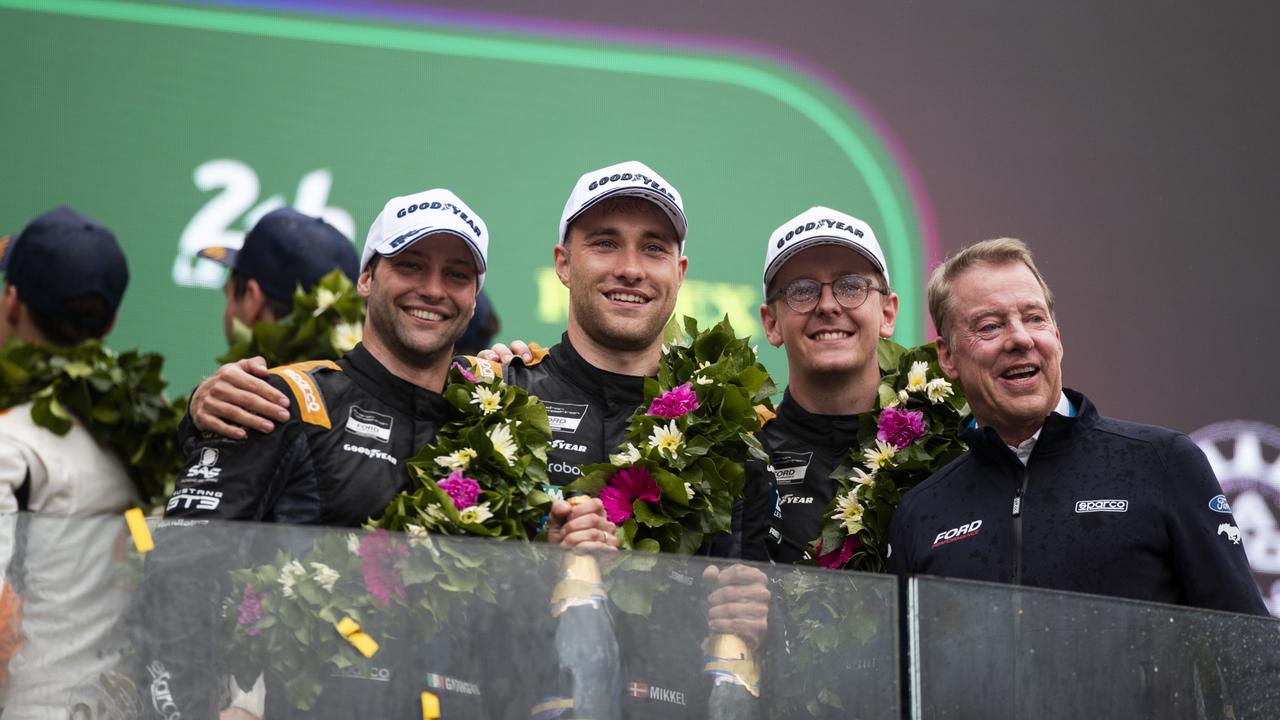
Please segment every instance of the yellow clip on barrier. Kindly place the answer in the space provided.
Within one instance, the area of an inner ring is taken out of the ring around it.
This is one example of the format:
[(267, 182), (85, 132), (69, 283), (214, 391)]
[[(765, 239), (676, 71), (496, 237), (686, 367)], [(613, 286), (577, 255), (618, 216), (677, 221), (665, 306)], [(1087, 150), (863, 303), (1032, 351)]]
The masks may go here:
[(348, 616), (336, 623), (336, 629), (345, 638), (360, 652), (367, 658), (371, 658), (379, 649), (378, 643), (367, 634), (361, 631), (359, 624)]
[(136, 507), (128, 510), (124, 513), (125, 518), (137, 551), (144, 554), (154, 549), (154, 542), (146, 523), (145, 517), (141, 509)]
[(440, 706), (438, 697), (432, 693), (423, 691), (421, 694), (422, 720), (439, 720), (441, 716)]

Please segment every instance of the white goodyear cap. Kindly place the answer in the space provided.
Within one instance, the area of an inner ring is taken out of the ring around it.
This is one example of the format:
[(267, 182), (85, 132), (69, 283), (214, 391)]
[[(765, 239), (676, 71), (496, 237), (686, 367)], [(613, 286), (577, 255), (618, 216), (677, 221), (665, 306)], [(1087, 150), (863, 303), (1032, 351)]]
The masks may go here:
[(681, 196), (667, 181), (646, 165), (637, 161), (628, 161), (586, 173), (580, 177), (566, 203), (559, 226), (559, 243), (565, 243), (569, 224), (575, 219), (597, 203), (607, 198), (622, 196), (633, 196), (648, 200), (664, 211), (673, 224), (682, 253), (687, 230), (687, 222)]
[(483, 220), (450, 190), (437, 188), (389, 200), (370, 227), (360, 262), (362, 273), (374, 255), (393, 256), (409, 247), (418, 240), (435, 233), (449, 233), (457, 236), (466, 242), (474, 257), (477, 273), (477, 293), (483, 285), (487, 265), (488, 231)]
[(766, 252), (763, 281), (766, 296), (771, 281), (788, 259), (803, 249), (824, 244), (842, 245), (850, 248), (866, 257), (877, 270), (884, 275), (886, 283), (890, 283), (889, 273), (882, 249), (869, 225), (862, 221), (847, 214), (823, 206), (815, 206), (783, 224), (771, 234)]

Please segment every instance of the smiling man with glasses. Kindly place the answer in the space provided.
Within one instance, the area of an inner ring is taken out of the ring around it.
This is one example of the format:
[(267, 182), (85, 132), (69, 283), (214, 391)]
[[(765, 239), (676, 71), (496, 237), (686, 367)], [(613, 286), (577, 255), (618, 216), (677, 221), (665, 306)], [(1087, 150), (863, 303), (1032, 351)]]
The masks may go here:
[(768, 342), (786, 349), (790, 381), (775, 417), (766, 424), (759, 437), (772, 459), (768, 467), (752, 463), (748, 472), (771, 472), (779, 490), (769, 534), (769, 549), (774, 561), (790, 563), (803, 558), (809, 545), (820, 533), (822, 515), (836, 488), (829, 475), (857, 441), (858, 414), (874, 409), (879, 376), (877, 340), (892, 335), (898, 310), (898, 296), (891, 291), (885, 258), (871, 228), (859, 219), (826, 207), (813, 207), (772, 232), (766, 253), (764, 276), (765, 301), (759, 309)]

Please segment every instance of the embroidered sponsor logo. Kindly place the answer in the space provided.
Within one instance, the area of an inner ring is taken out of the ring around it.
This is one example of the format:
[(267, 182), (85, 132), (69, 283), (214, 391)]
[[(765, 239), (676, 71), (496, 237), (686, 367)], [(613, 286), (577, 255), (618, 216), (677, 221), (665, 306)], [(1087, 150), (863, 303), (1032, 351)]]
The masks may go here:
[(223, 469), (216, 467), (220, 452), (215, 448), (206, 447), (201, 449), (200, 454), (196, 464), (188, 468), (186, 474), (186, 479), (190, 480), (192, 484), (198, 484), (216, 481)]
[(979, 519), (940, 533), (936, 537), (932, 547), (934, 548), (961, 540), (973, 537), (978, 533), (983, 521)]
[(795, 504), (805, 504), (803, 505), (813, 504), (814, 500), (813, 496), (793, 495), (786, 495), (781, 497), (780, 504), (782, 505)]
[(215, 510), (219, 507), (223, 493), (219, 491), (205, 490), (197, 488), (179, 488), (174, 492), (166, 506), (166, 510), (172, 510), (176, 508), (209, 511)]
[(370, 667), (367, 671), (355, 666), (349, 666), (344, 668), (335, 670), (331, 673), (331, 677), (349, 679), (367, 680), (381, 682), (391, 682), (393, 673), (389, 668), (375, 667)]
[(581, 477), (583, 474), (580, 468), (572, 464), (559, 462), (550, 462), (547, 468), (548, 472), (558, 473)]
[(544, 401), (550, 427), (552, 431), (572, 434), (575, 433), (589, 408), (588, 404), (553, 403)]
[(440, 689), (461, 694), (477, 696), (481, 694), (480, 688), (477, 684), (442, 675), (429, 673), (426, 677), (427, 686), (434, 689)]
[(1218, 526), (1217, 533), (1220, 535), (1225, 534), (1232, 543), (1237, 545), (1241, 544), (1242, 539), (1242, 535), (1239, 529), (1234, 525), (1227, 523), (1223, 523)]
[(776, 482), (780, 485), (798, 484), (803, 482), (814, 452), (800, 452), (778, 451), (772, 454), (769, 468), (775, 476)]
[(378, 449), (349, 444), (343, 444), (344, 451), (363, 455), (370, 458), (387, 462), (397, 466), (398, 462), (396, 458), (385, 452)]
[(550, 448), (553, 450), (564, 450), (572, 452), (581, 453), (587, 452), (587, 448), (586, 445), (567, 442), (557, 439), (553, 439), (550, 444)]
[(1227, 514), (1231, 514), (1231, 508), (1229, 502), (1224, 494), (1219, 494), (1211, 499), (1208, 504), (1208, 507), (1215, 512)]
[(149, 664), (147, 668), (151, 676), (150, 695), (153, 707), (158, 714), (166, 720), (179, 720), (182, 716), (173, 698), (169, 683), (170, 675), (163, 663), (156, 661)]
[(822, 219), (816, 221), (812, 221), (804, 225), (800, 225), (788, 230), (785, 236), (781, 235), (776, 239), (776, 247), (780, 249), (793, 239), (820, 228), (825, 229), (839, 229), (861, 238), (865, 237), (863, 231), (848, 225), (838, 219)]
[(307, 377), (290, 368), (283, 368), (281, 372), (287, 377), (295, 382), (297, 388), (301, 391), (303, 402), (307, 411), (314, 413), (321, 412), (322, 409), (312, 381)]
[(1076, 502), (1075, 509), (1075, 513), (1110, 512), (1127, 512), (1129, 505), (1128, 500), (1118, 499), (1100, 499), (1096, 500), (1084, 500)]
[(357, 406), (352, 406), (346, 425), (347, 432), (377, 440), (384, 443), (389, 442), (393, 425), (393, 418), (387, 415), (365, 410)]

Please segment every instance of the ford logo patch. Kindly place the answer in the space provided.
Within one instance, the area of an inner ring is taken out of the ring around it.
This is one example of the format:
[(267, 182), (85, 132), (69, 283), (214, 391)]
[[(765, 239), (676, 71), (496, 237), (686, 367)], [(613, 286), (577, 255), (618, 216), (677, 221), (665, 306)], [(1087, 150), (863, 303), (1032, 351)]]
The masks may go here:
[(1230, 514), (1231, 509), (1225, 495), (1219, 494), (1211, 499), (1208, 504), (1208, 507), (1215, 512)]

